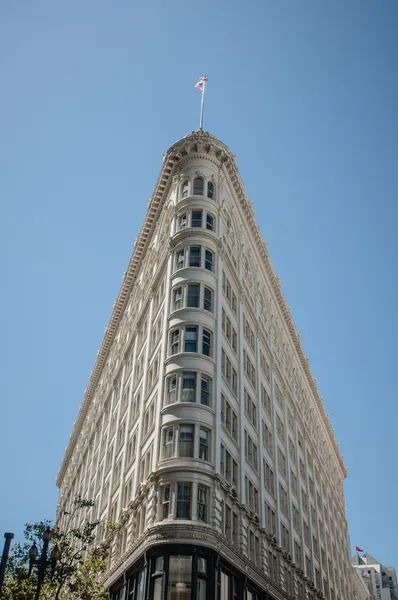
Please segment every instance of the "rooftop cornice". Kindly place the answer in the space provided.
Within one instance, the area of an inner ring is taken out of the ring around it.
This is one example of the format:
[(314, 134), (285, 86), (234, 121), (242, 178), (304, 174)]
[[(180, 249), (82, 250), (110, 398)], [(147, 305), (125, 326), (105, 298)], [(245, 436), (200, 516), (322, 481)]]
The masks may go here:
[(148, 203), (148, 209), (131, 257), (107, 327), (85, 394), (56, 479), (57, 486), (61, 485), (80, 432), (109, 354), (117, 330), (140, 267), (147, 250), (148, 244), (168, 194), (175, 174), (183, 161), (193, 155), (209, 159), (223, 167), (245, 214), (261, 255), (276, 298), (287, 325), (301, 363), (314, 396), (340, 465), (345, 477), (347, 472), (332, 429), (324, 408), (323, 403), (311, 372), (287, 304), (267, 252), (266, 247), (254, 215), (253, 205), (247, 198), (234, 156), (227, 146), (207, 132), (196, 130), (174, 143), (164, 155), (162, 168), (152, 197)]

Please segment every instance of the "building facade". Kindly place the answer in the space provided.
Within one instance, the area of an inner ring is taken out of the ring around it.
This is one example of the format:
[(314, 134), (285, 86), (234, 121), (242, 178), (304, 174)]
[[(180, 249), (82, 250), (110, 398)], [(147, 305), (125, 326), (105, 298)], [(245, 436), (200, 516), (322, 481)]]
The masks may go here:
[(370, 555), (367, 553), (361, 557), (358, 553), (351, 560), (354, 570), (370, 591), (370, 596), (371, 600), (398, 600), (398, 589), (396, 571), (394, 567), (385, 567)]
[(77, 492), (96, 501), (90, 517), (122, 523), (121, 531), (114, 540), (105, 586), (110, 589), (112, 600), (218, 600), (312, 599), (350, 600), (352, 582), (343, 488), (346, 469), (298, 335), (237, 169), (235, 158), (226, 146), (210, 134), (197, 130), (174, 144), (163, 157), (163, 165), (117, 299), (58, 476), (59, 495), (58, 514), (69, 507)]

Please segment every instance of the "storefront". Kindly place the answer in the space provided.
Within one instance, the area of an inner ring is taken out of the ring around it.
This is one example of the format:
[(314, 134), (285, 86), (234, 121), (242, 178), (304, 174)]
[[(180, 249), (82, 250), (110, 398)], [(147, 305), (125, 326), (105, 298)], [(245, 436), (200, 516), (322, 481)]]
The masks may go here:
[(215, 551), (205, 547), (180, 544), (167, 544), (152, 548), (130, 569), (123, 576), (111, 589), (111, 600), (272, 600), (272, 596), (258, 588), (248, 580), (244, 573), (238, 571)]

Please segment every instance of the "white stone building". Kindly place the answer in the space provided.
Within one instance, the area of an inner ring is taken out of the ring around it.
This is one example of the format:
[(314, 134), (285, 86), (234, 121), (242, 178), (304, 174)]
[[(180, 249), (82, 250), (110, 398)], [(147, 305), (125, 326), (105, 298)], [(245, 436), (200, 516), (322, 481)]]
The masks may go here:
[(396, 571), (394, 567), (385, 567), (370, 555), (366, 552), (362, 557), (358, 554), (354, 555), (351, 562), (354, 568), (371, 591), (370, 600), (398, 600), (398, 589)]
[(287, 305), (230, 150), (216, 138), (199, 130), (176, 142), (163, 157), (163, 165), (117, 299), (56, 481), (60, 489), (58, 516), (78, 492), (97, 501), (91, 517), (121, 522), (123, 527), (113, 547), (106, 583), (113, 600), (214, 600), (314, 599), (351, 600), (352, 582), (343, 488), (346, 469)]

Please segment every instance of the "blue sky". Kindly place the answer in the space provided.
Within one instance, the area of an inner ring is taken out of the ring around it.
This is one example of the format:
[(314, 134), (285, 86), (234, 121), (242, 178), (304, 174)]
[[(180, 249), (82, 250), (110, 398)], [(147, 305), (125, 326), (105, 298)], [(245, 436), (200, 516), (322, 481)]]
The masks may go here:
[(177, 139), (198, 127), (200, 95), (193, 87), (199, 75), (209, 76), (204, 126), (236, 152), (240, 171), (277, 271), (349, 469), (345, 488), (351, 540), (384, 562), (398, 565), (397, 480), (397, 293), (398, 83), (397, 0), (304, 1), (270, 0), (239, 2), (231, 0), (119, 2), (92, 0), (60, 2), (19, 0), (0, 3), (0, 251), (3, 265), (0, 310), (2, 341), (0, 352), (2, 484), (0, 490), (0, 534), (11, 529), (19, 535), (25, 522), (53, 516), (57, 495), (55, 479), (115, 299), (160, 168), (162, 154)]

